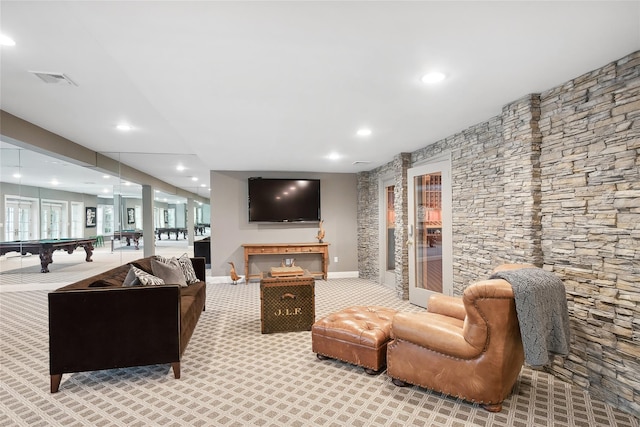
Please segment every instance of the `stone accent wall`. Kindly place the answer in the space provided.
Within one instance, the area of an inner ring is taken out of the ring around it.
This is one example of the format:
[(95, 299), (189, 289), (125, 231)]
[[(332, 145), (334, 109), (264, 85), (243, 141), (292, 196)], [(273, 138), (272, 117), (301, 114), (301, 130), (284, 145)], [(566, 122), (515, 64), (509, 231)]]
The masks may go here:
[(407, 209), (407, 171), (411, 158), (409, 153), (402, 153), (394, 157), (393, 161), (371, 171), (358, 173), (358, 229), (358, 250), (359, 276), (365, 278), (376, 281), (381, 280), (380, 261), (379, 257), (380, 245), (379, 236), (380, 206), (384, 201), (380, 200), (380, 191), (379, 184), (382, 179), (392, 179), (394, 187), (394, 207), (396, 216), (395, 227), (395, 273), (396, 290), (400, 299), (408, 299), (408, 266), (407, 233), (408, 214)]
[(378, 173), (374, 171), (358, 173), (357, 178), (358, 205), (357, 210), (358, 232), (357, 238), (359, 278), (360, 277), (375, 281), (378, 281), (380, 276), (379, 265), (379, 256), (380, 240), (378, 235), (379, 223), (379, 204)]
[(394, 177), (395, 184), (394, 195), (394, 207), (396, 216), (395, 225), (395, 275), (396, 291), (399, 297), (405, 300), (409, 298), (409, 278), (408, 255), (409, 253), (407, 244), (408, 238), (408, 214), (407, 171), (411, 163), (411, 155), (408, 153), (402, 153), (394, 158), (392, 165), (393, 170), (397, 172)]
[(460, 295), (468, 285), (487, 275), (492, 268), (508, 259), (509, 255), (504, 244), (504, 177), (503, 154), (505, 149), (502, 132), (502, 118), (498, 116), (469, 128), (459, 133), (412, 153), (412, 164), (417, 165), (450, 152), (452, 176), (453, 282), (454, 295)]
[(504, 173), (504, 201), (502, 218), (504, 222), (504, 244), (511, 252), (504, 254), (503, 262), (526, 262), (540, 266), (542, 262), (540, 207), (541, 193), (540, 170), (540, 152), (541, 136), (538, 124), (540, 113), (540, 99), (538, 95), (530, 95), (504, 107), (502, 116), (503, 120), (502, 128), (504, 143), (503, 163)]
[[(548, 370), (555, 375), (586, 388), (593, 394), (630, 413), (640, 417), (640, 249), (640, 51), (635, 53), (543, 93), (528, 95), (505, 106), (501, 114), (412, 153), (408, 162), (393, 161), (383, 167), (359, 175), (360, 202), (375, 207), (375, 213), (362, 205), (361, 239), (367, 242), (366, 255), (362, 254), (361, 275), (378, 281), (378, 180), (384, 175), (404, 176), (404, 197), (396, 194), (396, 204), (401, 203), (403, 215), (396, 215), (397, 229), (407, 229), (406, 169), (450, 153), (452, 169), (454, 294), (460, 295), (470, 283), (487, 277), (492, 268), (504, 262), (530, 262), (556, 273), (565, 283), (571, 319), (572, 343), (570, 356), (564, 360), (557, 358)], [(396, 271), (398, 295), (404, 299), (408, 293), (408, 269), (406, 253), (397, 253)]]
[(542, 223), (542, 248), (545, 267), (563, 277), (570, 306), (572, 341), (571, 354), (565, 363), (558, 362), (552, 369), (555, 374), (587, 388), (595, 395), (618, 407), (640, 416), (640, 114), (640, 51), (621, 60), (570, 81), (561, 86), (541, 94), (541, 111), (539, 125), (542, 136), (541, 165), (542, 195), (541, 205)]

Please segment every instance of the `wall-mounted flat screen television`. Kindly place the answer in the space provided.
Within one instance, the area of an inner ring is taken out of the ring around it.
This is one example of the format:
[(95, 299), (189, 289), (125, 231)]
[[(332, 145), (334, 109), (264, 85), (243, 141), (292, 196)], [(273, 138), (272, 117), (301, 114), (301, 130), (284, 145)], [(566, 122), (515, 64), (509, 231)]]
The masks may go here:
[(253, 177), (248, 179), (249, 216), (249, 222), (289, 222), (320, 221), (320, 179), (287, 179), (257, 178)]

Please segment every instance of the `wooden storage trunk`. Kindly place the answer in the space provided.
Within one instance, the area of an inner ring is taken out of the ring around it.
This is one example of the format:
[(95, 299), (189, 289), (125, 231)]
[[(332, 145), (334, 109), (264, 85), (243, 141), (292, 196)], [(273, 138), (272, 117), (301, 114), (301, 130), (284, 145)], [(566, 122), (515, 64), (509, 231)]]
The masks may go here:
[(313, 277), (305, 276), (301, 277), (277, 278), (262, 278), (260, 285), (261, 307), (261, 333), (286, 332), (310, 330), (315, 320), (315, 281)]

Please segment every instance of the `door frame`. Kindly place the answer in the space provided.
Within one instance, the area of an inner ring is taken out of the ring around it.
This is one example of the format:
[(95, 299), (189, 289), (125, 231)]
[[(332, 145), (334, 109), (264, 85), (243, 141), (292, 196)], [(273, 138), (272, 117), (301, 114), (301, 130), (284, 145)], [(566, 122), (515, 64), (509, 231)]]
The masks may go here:
[(440, 171), (442, 175), (442, 273), (443, 289), (442, 294), (453, 296), (453, 250), (452, 227), (452, 187), (450, 154), (440, 157), (408, 169), (407, 173), (408, 203), (409, 283), (409, 302), (422, 307), (426, 307), (429, 296), (435, 292), (416, 287), (416, 270), (417, 249), (414, 240), (416, 227), (415, 208), (415, 198), (414, 177)]

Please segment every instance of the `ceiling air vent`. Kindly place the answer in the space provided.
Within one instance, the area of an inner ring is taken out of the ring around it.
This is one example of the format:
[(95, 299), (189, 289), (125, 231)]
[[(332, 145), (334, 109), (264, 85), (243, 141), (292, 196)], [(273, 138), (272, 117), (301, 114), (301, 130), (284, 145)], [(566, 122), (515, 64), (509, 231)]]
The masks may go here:
[(71, 80), (68, 76), (63, 73), (46, 72), (42, 72), (30, 71), (30, 72), (43, 81), (48, 84), (65, 84), (75, 86), (79, 86), (75, 82)]

